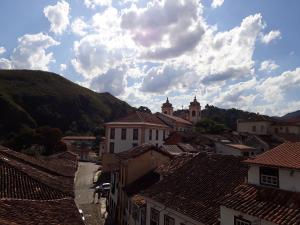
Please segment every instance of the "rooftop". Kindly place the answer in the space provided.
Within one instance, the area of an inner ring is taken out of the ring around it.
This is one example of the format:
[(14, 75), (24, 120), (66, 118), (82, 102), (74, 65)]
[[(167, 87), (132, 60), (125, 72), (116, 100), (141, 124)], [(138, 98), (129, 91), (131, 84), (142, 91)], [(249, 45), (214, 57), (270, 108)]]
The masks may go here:
[(162, 145), (160, 148), (160, 149), (169, 153), (169, 154), (176, 155), (182, 154), (184, 152), (176, 145)]
[(165, 117), (170, 119), (174, 121), (175, 122), (183, 124), (190, 126), (192, 126), (192, 123), (189, 121), (179, 117), (166, 114), (161, 113), (157, 113), (155, 114), (159, 117)]
[(121, 159), (122, 160), (126, 160), (137, 157), (149, 151), (153, 150), (161, 153), (169, 157), (171, 157), (173, 156), (169, 153), (156, 148), (155, 146), (147, 143), (140, 145), (132, 148), (126, 151), (125, 151), (118, 153), (115, 154), (117, 158)]
[(153, 114), (144, 112), (136, 111), (127, 116), (117, 120), (105, 124), (110, 124), (127, 123), (145, 123), (157, 125), (164, 126), (166, 126), (160, 119)]
[(242, 184), (236, 188), (227, 196), (222, 204), (226, 207), (266, 220), (275, 224), (288, 225), (296, 225), (300, 224), (300, 193), (285, 191), (277, 189), (266, 188), (248, 184)]
[(34, 224), (43, 225), (80, 225), (84, 225), (82, 219), (74, 202), (74, 200), (70, 199), (66, 199), (47, 201), (32, 201), (26, 200), (24, 201), (8, 199), (0, 199), (0, 223), (6, 225), (12, 225), (23, 224), (36, 225)]
[(287, 142), (286, 142), (262, 154), (258, 155), (254, 158), (245, 160), (244, 162), (251, 164), (265, 165), (268, 166), (280, 167), (294, 169), (300, 169), (300, 142), (293, 143)]
[(142, 193), (146, 197), (162, 204), (167, 207), (190, 217), (195, 220), (208, 225), (213, 224), (218, 224), (218, 219), (220, 216), (220, 206), (223, 199), (230, 191), (242, 183), (247, 174), (247, 167), (241, 163), (241, 158), (233, 156), (207, 155), (203, 153), (199, 153), (199, 154), (186, 163), (174, 172)]
[(245, 145), (241, 144), (225, 144), (225, 145), (236, 149), (242, 151), (255, 150), (255, 148)]
[(61, 139), (63, 140), (83, 140), (92, 141), (96, 140), (96, 137), (94, 136), (66, 136)]

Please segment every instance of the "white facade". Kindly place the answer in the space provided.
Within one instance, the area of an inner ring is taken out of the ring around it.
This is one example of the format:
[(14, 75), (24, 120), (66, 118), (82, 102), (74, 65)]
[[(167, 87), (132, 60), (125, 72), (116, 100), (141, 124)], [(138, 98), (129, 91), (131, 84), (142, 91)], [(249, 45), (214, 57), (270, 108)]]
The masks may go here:
[(221, 218), (221, 225), (234, 225), (234, 221), (235, 217), (241, 218), (251, 222), (251, 225), (277, 225), (275, 224), (265, 220), (260, 219), (257, 217), (252, 216), (244, 213), (227, 208), (223, 206), (222, 205), (220, 210)]
[(174, 219), (175, 221), (175, 225), (179, 225), (183, 224), (188, 225), (205, 225), (201, 223), (192, 219), (191, 218), (180, 213), (176, 211), (166, 207), (163, 205), (151, 199), (146, 198), (147, 205), (146, 214), (146, 225), (151, 225), (150, 219), (151, 219), (150, 215), (151, 209), (152, 208), (159, 211), (159, 224), (161, 225), (165, 224), (164, 221), (164, 219), (165, 215), (170, 217)]
[[(116, 124), (107, 126), (106, 131), (107, 149), (106, 147), (108, 153), (117, 153), (122, 152), (128, 150), (133, 147), (146, 143), (152, 144), (158, 147), (162, 146), (164, 142), (165, 138), (169, 137), (169, 127), (161, 125), (150, 124), (142, 123), (133, 123), (124, 125), (120, 124)], [(136, 140), (134, 137), (134, 130), (137, 130), (138, 134)], [(111, 138), (112, 129), (114, 129), (114, 136), (115, 137)], [(122, 129), (126, 135), (122, 137)], [(113, 150), (111, 149), (112, 145), (113, 142)], [(152, 132), (152, 135), (149, 134)], [(157, 134), (158, 131), (158, 136)]]
[[(278, 170), (279, 180), (279, 187), (277, 188), (284, 190), (296, 192), (300, 192), (300, 171), (296, 170), (292, 170), (283, 168), (279, 168)], [(248, 171), (248, 183), (257, 185), (261, 185), (260, 182), (260, 166), (256, 165), (251, 165)]]
[(237, 121), (237, 131), (243, 133), (247, 133), (261, 135), (266, 135), (270, 133), (271, 131), (271, 122), (267, 121), (253, 121), (249, 122), (243, 121)]

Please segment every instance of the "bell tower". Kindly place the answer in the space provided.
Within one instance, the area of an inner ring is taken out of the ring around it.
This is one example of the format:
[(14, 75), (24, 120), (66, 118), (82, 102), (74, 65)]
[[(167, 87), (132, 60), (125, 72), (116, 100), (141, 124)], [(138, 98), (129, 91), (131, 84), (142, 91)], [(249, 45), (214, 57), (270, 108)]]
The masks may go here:
[(164, 114), (171, 115), (172, 117), (173, 113), (173, 107), (171, 103), (169, 102), (168, 97), (165, 103), (164, 102), (161, 108), (162, 109), (162, 113)]
[(196, 95), (194, 99), (191, 103), (190, 101), (189, 110), (189, 120), (194, 124), (195, 124), (201, 120), (201, 107), (199, 102), (198, 101), (197, 102)]

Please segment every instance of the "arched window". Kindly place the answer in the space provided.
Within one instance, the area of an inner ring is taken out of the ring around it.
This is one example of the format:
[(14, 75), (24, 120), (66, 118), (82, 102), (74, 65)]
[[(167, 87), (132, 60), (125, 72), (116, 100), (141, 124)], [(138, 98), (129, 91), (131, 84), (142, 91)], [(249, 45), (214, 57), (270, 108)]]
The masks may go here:
[(193, 109), (192, 114), (193, 117), (196, 116), (196, 113)]
[(166, 111), (164, 111), (164, 114), (168, 114), (168, 112)]

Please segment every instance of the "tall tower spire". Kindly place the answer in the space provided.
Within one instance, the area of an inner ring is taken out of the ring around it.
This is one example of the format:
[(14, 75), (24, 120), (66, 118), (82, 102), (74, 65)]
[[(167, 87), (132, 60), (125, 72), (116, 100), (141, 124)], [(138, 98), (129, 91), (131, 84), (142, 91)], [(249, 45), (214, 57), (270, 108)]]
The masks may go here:
[(168, 96), (167, 99), (165, 103), (163, 103), (162, 108), (161, 106), (162, 112), (163, 114), (172, 115), (173, 115), (173, 107), (171, 103), (169, 101)]
[(199, 102), (197, 100), (196, 96), (195, 96), (193, 101), (191, 103), (190, 101), (189, 112), (189, 120), (194, 124), (195, 124), (201, 120), (201, 106)]

